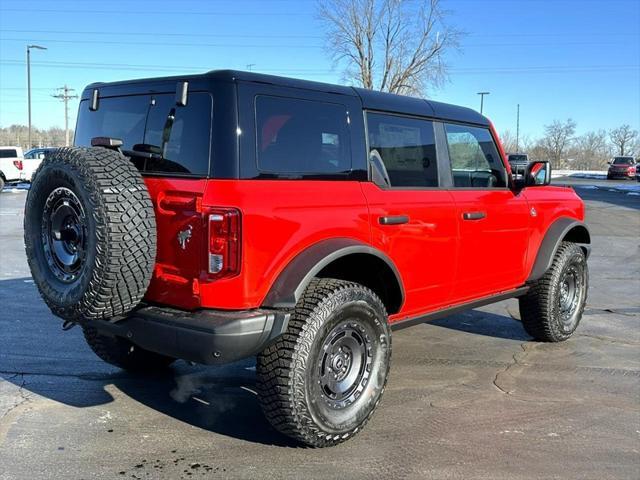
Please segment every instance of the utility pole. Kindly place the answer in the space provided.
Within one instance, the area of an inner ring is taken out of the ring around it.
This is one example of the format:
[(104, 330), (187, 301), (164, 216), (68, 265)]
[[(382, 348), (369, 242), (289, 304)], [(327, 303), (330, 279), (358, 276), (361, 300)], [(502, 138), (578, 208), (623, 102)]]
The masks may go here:
[(484, 97), (485, 95), (489, 95), (491, 93), (489, 92), (478, 92), (477, 94), (481, 96), (481, 100), (480, 111), (481, 115), (483, 113), (483, 109)]
[(30, 50), (33, 49), (46, 50), (48, 48), (37, 45), (27, 45), (26, 49), (27, 69), (27, 83), (28, 105), (28, 143), (27, 147), (28, 149), (32, 148), (31, 139), (31, 89), (30, 54)]
[(248, 71), (252, 71), (253, 67), (257, 64), (253, 63), (248, 63), (250, 64), (246, 64), (246, 67)]
[(68, 100), (78, 98), (79, 96), (70, 94), (75, 90), (70, 88), (65, 84), (63, 87), (58, 89), (59, 93), (56, 95), (52, 95), (52, 97), (60, 99), (64, 102), (65, 110), (65, 146), (69, 146), (69, 140), (68, 117)]
[(517, 104), (517, 118), (516, 137), (516, 152), (519, 152), (519, 134), (520, 114), (520, 106), (521, 105)]

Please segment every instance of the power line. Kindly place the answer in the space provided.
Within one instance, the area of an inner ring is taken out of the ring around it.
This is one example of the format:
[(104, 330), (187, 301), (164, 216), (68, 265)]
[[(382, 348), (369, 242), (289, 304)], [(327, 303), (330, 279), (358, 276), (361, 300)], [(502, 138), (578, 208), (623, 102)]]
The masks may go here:
[[(64, 34), (81, 35), (104, 35), (112, 37), (115, 36), (141, 36), (156, 37), (160, 36), (175, 37), (192, 37), (215, 38), (254, 38), (258, 39), (269, 38), (310, 38), (321, 39), (326, 38), (320, 35), (297, 35), (279, 34), (275, 35), (267, 34), (217, 34), (195, 33), (156, 32), (122, 32), (78, 31), (48, 30), (38, 29), (38, 33)], [(0, 29), (0, 33), (22, 33), (33, 34), (33, 30), (9, 29)]]
[(68, 104), (69, 100), (74, 99), (79, 97), (75, 94), (71, 94), (76, 90), (69, 88), (66, 84), (64, 86), (58, 89), (60, 93), (56, 95), (52, 95), (52, 97), (62, 100), (64, 102), (65, 116), (65, 146), (69, 146), (69, 130), (68, 126), (69, 120)]
[[(193, 11), (156, 11), (152, 10), (140, 11), (131, 11), (127, 10), (126, 15), (143, 15), (147, 16), (152, 15), (188, 15), (225, 17), (226, 16), (257, 16), (261, 17), (266, 16), (308, 16), (313, 13), (286, 12), (282, 13), (278, 12), (215, 12)], [(17, 12), (33, 14), (44, 13), (54, 13), (58, 15), (66, 15), (83, 13), (106, 15), (122, 15), (122, 11), (118, 9), (110, 10), (81, 10), (77, 9), (71, 10), (47, 9), (40, 9), (2, 8), (2, 12)]]
[[(177, 37), (218, 38), (307, 38), (322, 39), (326, 37), (320, 35), (271, 34), (221, 34), (199, 33), (165, 32), (142, 32), (120, 31), (82, 31), (48, 30), (38, 29), (38, 33), (43, 33), (73, 35), (129, 36), (156, 37), (160, 36)], [(477, 33), (472, 33), (465, 35), (469, 37), (492, 38), (517, 37), (518, 38), (528, 37), (530, 38), (541, 37), (547, 38), (552, 37), (586, 37), (590, 38), (599, 37), (609, 38), (614, 37), (640, 37), (640, 33), (626, 32), (604, 32), (600, 31), (588, 33), (583, 32), (577, 33), (525, 33), (521, 32), (493, 34)], [(20, 33), (33, 34), (33, 30), (27, 29), (0, 29), (0, 33)]]
[[(156, 46), (172, 46), (179, 47), (184, 46), (207, 47), (230, 48), (305, 48), (320, 49), (325, 47), (322, 45), (284, 44), (213, 44), (209, 43), (161, 42), (154, 41), (144, 42), (101, 40), (89, 40), (83, 39), (80, 41), (84, 44), (115, 45), (124, 45), (129, 46), (133, 45)], [(28, 41), (50, 43), (54, 43), (77, 44), (80, 40), (52, 39), (34, 39), (30, 37), (29, 39), (17, 38), (1, 38), (0, 41), (24, 42)]]

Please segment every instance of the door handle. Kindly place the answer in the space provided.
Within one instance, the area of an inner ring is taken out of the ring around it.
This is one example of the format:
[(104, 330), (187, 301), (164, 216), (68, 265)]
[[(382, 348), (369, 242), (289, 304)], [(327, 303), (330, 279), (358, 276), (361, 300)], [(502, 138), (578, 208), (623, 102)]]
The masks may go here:
[(409, 216), (405, 215), (398, 215), (396, 216), (382, 216), (378, 218), (380, 225), (396, 225), (405, 224), (409, 222)]
[(480, 220), (485, 218), (486, 216), (486, 212), (479, 211), (476, 211), (472, 212), (464, 212), (463, 215), (463, 219), (466, 220)]

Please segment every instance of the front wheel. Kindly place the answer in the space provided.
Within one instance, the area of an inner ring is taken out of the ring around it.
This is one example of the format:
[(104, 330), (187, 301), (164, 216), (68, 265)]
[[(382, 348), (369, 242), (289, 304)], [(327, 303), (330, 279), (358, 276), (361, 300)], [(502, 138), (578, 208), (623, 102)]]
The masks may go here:
[(584, 252), (577, 244), (562, 241), (555, 255), (551, 266), (542, 278), (536, 281), (525, 296), (520, 298), (519, 303), (521, 318), (525, 330), (538, 341), (557, 342), (567, 340), (577, 327), (580, 321), (585, 307), (588, 288), (588, 269)]
[(385, 387), (390, 364), (391, 340), (385, 308), (380, 299), (369, 289), (356, 283), (331, 279), (316, 279), (311, 282), (295, 309), (285, 334), (275, 343), (259, 354), (257, 362), (258, 388), (261, 405), (267, 419), (277, 430), (310, 446), (323, 447), (341, 443), (360, 431), (376, 409)]

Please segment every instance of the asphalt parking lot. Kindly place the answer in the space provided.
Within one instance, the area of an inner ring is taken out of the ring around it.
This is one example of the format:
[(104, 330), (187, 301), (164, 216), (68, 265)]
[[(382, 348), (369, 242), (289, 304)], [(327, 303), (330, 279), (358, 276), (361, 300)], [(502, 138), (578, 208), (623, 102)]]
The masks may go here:
[(640, 478), (640, 196), (608, 188), (621, 182), (611, 182), (598, 189), (598, 181), (558, 179), (554, 183), (573, 183), (587, 204), (587, 221), (593, 233), (593, 252), (589, 262), (591, 280), (588, 303), (583, 320), (574, 337), (562, 344), (532, 343), (518, 321), (517, 303), (513, 300), (394, 333), (393, 369), (381, 407), (363, 432), (346, 444), (323, 450), (300, 448), (272, 430), (262, 418), (254, 392), (255, 374), (252, 360), (219, 368), (191, 366), (179, 361), (167, 375), (150, 378), (133, 376), (99, 361), (85, 344), (79, 327), (65, 333), (41, 300), (30, 278), (22, 246), (22, 211), (26, 192), (0, 194), (0, 479), (179, 478), (475, 478), (498, 479), (539, 478)]

